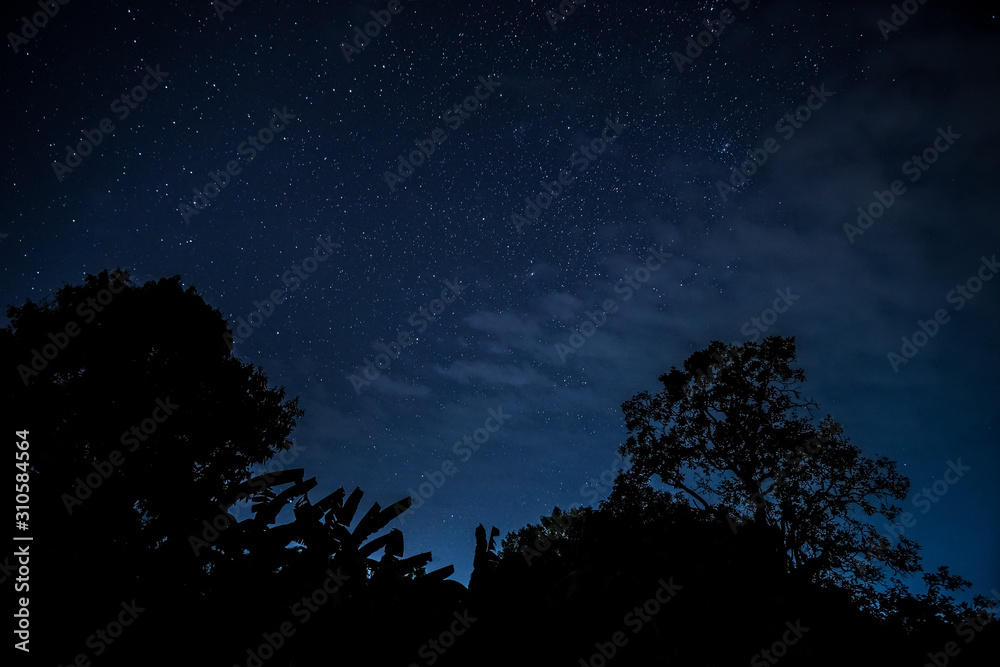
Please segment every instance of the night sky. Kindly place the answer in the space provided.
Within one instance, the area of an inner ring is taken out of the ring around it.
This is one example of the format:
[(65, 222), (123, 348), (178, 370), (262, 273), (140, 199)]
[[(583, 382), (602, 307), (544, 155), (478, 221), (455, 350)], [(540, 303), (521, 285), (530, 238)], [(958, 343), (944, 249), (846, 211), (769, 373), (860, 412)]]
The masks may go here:
[(806, 392), (868, 456), (888, 455), (914, 483), (902, 505), (917, 521), (906, 534), (922, 544), (925, 570), (947, 563), (983, 593), (1000, 586), (1000, 424), (997, 401), (1000, 224), (997, 19), (992, 13), (934, 0), (894, 13), (891, 2), (562, 2), (537, 2), (211, 3), (68, 2), (37, 30), (20, 21), (40, 9), (32, 2), (11, 3), (4, 11), (2, 219), (0, 223), (0, 302), (17, 306), (108, 268), (124, 267), (138, 283), (179, 274), (235, 328), (234, 354), (263, 370), (307, 411), (293, 435), (298, 451), (286, 463), (318, 478), (317, 499), (343, 485), (385, 506), (415, 492), (418, 507), (402, 518), (407, 554), (433, 550), (435, 568), (454, 563), (458, 582), (469, 581), (477, 523), (512, 531), (552, 511), (603, 500), (626, 431), (619, 405), (639, 391), (660, 389), (657, 377), (715, 339), (738, 344), (772, 334), (795, 336)]

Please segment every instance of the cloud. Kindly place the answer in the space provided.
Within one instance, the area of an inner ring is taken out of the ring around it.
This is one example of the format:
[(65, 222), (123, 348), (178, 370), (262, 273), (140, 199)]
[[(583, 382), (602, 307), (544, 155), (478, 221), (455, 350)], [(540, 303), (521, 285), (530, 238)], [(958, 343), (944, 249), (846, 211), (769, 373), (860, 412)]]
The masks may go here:
[(539, 307), (545, 312), (550, 313), (561, 320), (570, 320), (578, 316), (581, 311), (588, 305), (577, 296), (564, 292), (550, 292), (542, 296), (539, 300)]
[(372, 382), (369, 388), (373, 391), (389, 395), (406, 396), (426, 396), (431, 392), (430, 388), (423, 384), (414, 385), (390, 378), (384, 375)]
[(548, 386), (551, 381), (547, 378), (531, 368), (523, 368), (510, 365), (501, 365), (480, 361), (473, 362), (457, 361), (447, 368), (435, 365), (435, 369), (439, 375), (467, 385), (474, 380), (482, 380), (488, 384), (517, 386), (536, 385)]
[(474, 329), (496, 334), (515, 334), (527, 337), (537, 337), (540, 333), (540, 329), (536, 324), (522, 320), (515, 314), (508, 312), (486, 312), (480, 311), (464, 318), (465, 322)]

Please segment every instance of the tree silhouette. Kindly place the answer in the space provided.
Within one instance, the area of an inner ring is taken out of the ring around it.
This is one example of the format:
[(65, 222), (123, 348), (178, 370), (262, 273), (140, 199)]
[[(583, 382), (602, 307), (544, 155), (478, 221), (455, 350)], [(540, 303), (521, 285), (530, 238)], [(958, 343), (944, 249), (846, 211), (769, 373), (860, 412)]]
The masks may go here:
[[(873, 533), (862, 517), (880, 514), (891, 520), (898, 510), (886, 500), (904, 496), (908, 483), (886, 459), (869, 460), (848, 443), (830, 416), (813, 426), (809, 402), (798, 397), (793, 340), (772, 338), (729, 351), (716, 342), (661, 378), (665, 390), (654, 398), (643, 392), (623, 405), (631, 435), (621, 450), (632, 460), (599, 508), (575, 507), (508, 534), (497, 554), (498, 530), (475, 529), (470, 588), (450, 580), (451, 566), (426, 573), (430, 552), (405, 557), (403, 534), (389, 523), (410, 506), (410, 498), (360, 511), (364, 493), (340, 488), (315, 501), (310, 495), (319, 484), (300, 467), (251, 476), (253, 468), (290, 446), (289, 436), (302, 411), (259, 370), (232, 357), (222, 316), (176, 277), (135, 286), (126, 274), (105, 272), (63, 289), (49, 302), (9, 308), (10, 326), (0, 331), (0, 353), (13, 362), (4, 378), (4, 399), (31, 443), (32, 623), (39, 628), (59, 628), (59, 640), (32, 646), (33, 657), (47, 664), (79, 664), (77, 653), (109, 666), (132, 664), (162, 652), (171, 661), (197, 645), (199, 663), (282, 666), (338, 662), (402, 665), (598, 664), (614, 655), (615, 665), (744, 663), (798, 617), (815, 630), (781, 664), (841, 665), (843, 636), (879, 648), (851, 658), (854, 664), (919, 664), (928, 651), (940, 651), (960, 628), (977, 642), (961, 652), (965, 665), (993, 664), (1000, 633), (985, 598), (958, 605), (949, 594), (969, 586), (945, 568), (924, 575), (928, 593), (913, 596), (895, 579), (885, 586), (885, 568), (898, 574), (916, 570), (917, 547), (905, 539), (893, 549), (873, 547)], [(131, 602), (143, 610), (135, 625), (96, 652), (92, 635)], [(652, 612), (657, 592), (677, 584), (678, 595)], [(249, 500), (251, 516), (238, 522), (230, 511)], [(651, 486), (655, 475), (672, 489)]]
[(894, 575), (919, 571), (918, 547), (904, 536), (894, 548), (882, 550), (876, 527), (864, 520), (878, 514), (892, 521), (901, 510), (890, 501), (905, 498), (910, 483), (887, 457), (867, 458), (843, 436), (841, 426), (828, 416), (814, 426), (811, 411), (815, 403), (802, 399), (797, 385), (805, 380), (802, 370), (791, 367), (795, 359), (794, 338), (769, 337), (760, 342), (727, 348), (717, 341), (659, 378), (664, 390), (653, 396), (643, 391), (622, 405), (630, 435), (620, 451), (632, 464), (616, 485), (627, 493), (646, 486), (654, 476), (709, 511), (725, 516), (734, 531), (746, 531), (773, 548), (776, 566), (812, 582), (827, 581), (851, 591), (861, 603), (870, 604)]
[[(124, 272), (103, 272), (76, 286), (63, 286), (51, 301), (8, 308), (9, 326), (0, 331), (0, 354), (12, 362), (4, 379), (4, 399), (31, 441), (31, 525), (36, 534), (32, 566), (45, 573), (44, 584), (34, 584), (32, 617), (39, 627), (59, 628), (63, 641), (33, 646), (33, 653), (52, 664), (73, 662), (77, 653), (96, 654), (87, 642), (99, 621), (115, 618), (123, 601), (135, 600), (143, 615), (101, 658), (102, 664), (126, 663), (166, 638), (202, 634), (218, 659), (231, 658), (288, 617), (290, 604), (317, 589), (331, 570), (343, 574), (344, 584), (324, 613), (329, 622), (309, 622), (293, 644), (313, 650), (329, 637), (330, 619), (337, 619), (341, 633), (368, 640), (339, 653), (353, 656), (369, 649), (386, 609), (400, 602), (399, 614), (409, 613), (426, 596), (437, 598), (440, 610), (407, 627), (397, 651), (414, 650), (431, 620), (451, 612), (465, 587), (443, 580), (454, 571), (446, 567), (420, 577), (431, 553), (403, 558), (403, 535), (397, 530), (372, 538), (411, 502), (408, 498), (383, 509), (376, 503), (351, 527), (363, 496), (359, 488), (346, 497), (342, 488), (313, 504), (307, 494), (318, 483), (298, 470), (279, 471), (249, 479), (251, 470), (292, 445), (289, 436), (302, 412), (281, 388), (271, 388), (263, 371), (234, 358), (225, 342), (226, 321), (191, 288), (183, 289), (179, 276), (135, 286)], [(254, 517), (238, 523), (228, 510), (240, 498), (252, 498)], [(292, 521), (275, 525), (282, 508), (294, 503)]]
[[(31, 433), (32, 526), (44, 534), (35, 561), (46, 574), (46, 589), (56, 590), (49, 604), (38, 604), (39, 614), (55, 614), (78, 596), (92, 606), (94, 617), (111, 616), (122, 600), (131, 600), (141, 581), (146, 590), (193, 589), (204, 572), (205, 558), (195, 558), (186, 541), (202, 517), (211, 517), (225, 490), (247, 478), (250, 469), (291, 445), (288, 437), (301, 413), (294, 400), (285, 401), (283, 389), (269, 388), (263, 372), (232, 357), (223, 340), (227, 323), (192, 288), (182, 289), (179, 276), (135, 286), (126, 272), (102, 273), (75, 286), (65, 285), (49, 302), (8, 308), (9, 325), (0, 332), (0, 354), (13, 362), (4, 377), (4, 402)], [(93, 619), (67, 614), (53, 617), (53, 627), (62, 627), (66, 637), (83, 651), (85, 638), (94, 630)]]

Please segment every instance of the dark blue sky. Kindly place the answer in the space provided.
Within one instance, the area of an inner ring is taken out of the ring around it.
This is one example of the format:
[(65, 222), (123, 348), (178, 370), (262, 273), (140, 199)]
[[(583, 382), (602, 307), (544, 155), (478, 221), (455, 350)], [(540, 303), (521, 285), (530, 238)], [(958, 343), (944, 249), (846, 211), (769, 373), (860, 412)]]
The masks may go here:
[[(438, 567), (452, 562), (467, 582), (478, 522), (512, 531), (551, 511), (607, 496), (587, 482), (617, 465), (616, 449), (627, 437), (619, 405), (714, 339), (737, 343), (771, 334), (795, 335), (808, 393), (869, 456), (889, 455), (914, 482), (904, 506), (916, 519), (908, 534), (922, 544), (926, 570), (947, 563), (984, 593), (1000, 586), (997, 380), (1000, 288), (992, 262), (999, 250), (997, 19), (991, 13), (929, 1), (891, 32), (892, 3), (756, 2), (586, 3), (553, 24), (546, 15), (558, 2), (413, 2), (364, 4), (301, 2), (276, 5), (246, 0), (228, 12), (218, 3), (68, 3), (25, 41), (9, 39), (2, 63), (4, 156), (0, 291), (3, 304), (22, 304), (105, 268), (125, 267), (139, 282), (179, 274), (236, 326), (251, 318), (234, 351), (300, 399), (306, 413), (293, 437), (301, 449), (293, 463), (318, 478), (317, 498), (343, 484), (386, 506), (434, 476), (445, 481), (403, 524), (408, 554), (432, 549)], [(19, 32), (37, 5), (23, 1), (5, 11), (4, 30)], [(936, 317), (905, 364), (888, 357)], [(389, 23), (346, 50), (375, 13)], [(856, 230), (860, 206), (873, 216)]]

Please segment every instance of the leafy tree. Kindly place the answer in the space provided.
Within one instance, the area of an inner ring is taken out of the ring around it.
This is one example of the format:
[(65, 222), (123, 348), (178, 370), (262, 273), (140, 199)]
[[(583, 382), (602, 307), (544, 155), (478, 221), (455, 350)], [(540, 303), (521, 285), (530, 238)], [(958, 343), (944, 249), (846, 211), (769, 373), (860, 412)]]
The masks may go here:
[(82, 650), (94, 620), (69, 613), (67, 600), (82, 599), (97, 618), (112, 618), (121, 600), (131, 600), (140, 585), (173, 591), (197, 586), (208, 556), (194, 557), (187, 536), (201, 531), (200, 520), (214, 516), (226, 490), (248, 478), (250, 469), (290, 446), (289, 435), (301, 413), (294, 399), (286, 401), (283, 389), (270, 388), (262, 371), (234, 358), (223, 340), (228, 327), (219, 312), (206, 304), (193, 288), (183, 289), (178, 276), (136, 286), (125, 272), (103, 272), (79, 285), (66, 285), (49, 301), (8, 308), (9, 325), (0, 331), (0, 356), (9, 362), (2, 381), (4, 401), (17, 421), (17, 428), (29, 430), (31, 477), (31, 527), (39, 535), (33, 564), (46, 573), (44, 589), (52, 595), (38, 600), (39, 620), (47, 619)]
[(569, 512), (564, 512), (557, 506), (550, 517), (540, 517), (540, 524), (530, 524), (506, 536), (502, 541), (499, 559), (522, 558), (527, 565), (532, 565), (535, 559), (550, 560), (568, 557), (567, 548), (579, 537), (582, 525), (593, 513), (593, 509), (586, 507), (571, 508)]
[[(32, 581), (32, 622), (41, 628), (58, 628), (62, 641), (32, 645), (32, 652), (46, 663), (71, 664), (79, 653), (101, 656), (101, 664), (132, 664), (157, 644), (175, 650), (178, 636), (199, 647), (203, 659), (213, 664), (245, 663), (263, 635), (291, 622), (294, 634), (281, 640), (283, 653), (267, 664), (302, 664), (327, 651), (342, 660), (409, 665), (421, 644), (450, 623), (467, 589), (445, 578), (455, 571), (449, 566), (425, 574), (430, 552), (403, 558), (403, 535), (398, 529), (377, 535), (412, 502), (408, 497), (383, 509), (377, 502), (362, 514), (360, 488), (345, 496), (343, 487), (314, 503), (307, 494), (318, 485), (300, 469), (274, 471), (248, 479), (252, 469), (292, 446), (289, 436), (302, 412), (280, 389), (270, 387), (264, 372), (231, 356), (226, 321), (191, 288), (182, 289), (179, 276), (135, 286), (125, 272), (103, 273), (59, 290), (52, 300), (8, 308), (9, 326), (0, 331), (0, 353), (12, 362), (3, 380), (4, 397), (31, 442), (31, 524), (37, 535), (31, 565), (45, 576)], [(132, 600), (141, 613), (111, 648), (95, 644), (94, 631)], [(229, 511), (237, 501), (250, 499), (252, 517), (238, 523)], [(290, 522), (278, 519), (289, 508)]]
[(891, 501), (905, 498), (910, 483), (887, 457), (868, 458), (842, 434), (842, 427), (829, 416), (814, 425), (811, 411), (816, 403), (802, 398), (797, 386), (805, 380), (803, 371), (792, 367), (795, 357), (794, 338), (769, 337), (760, 342), (727, 348), (717, 340), (659, 378), (664, 388), (657, 395), (641, 392), (622, 405), (630, 435), (619, 451), (632, 465), (615, 483), (618, 494), (634, 495), (656, 476), (664, 485), (694, 501), (701, 509), (724, 517), (734, 531), (750, 531), (772, 546), (778, 567), (807, 581), (833, 583), (853, 592), (859, 600), (874, 600), (889, 579), (919, 570), (918, 546), (904, 536), (894, 548), (881, 548), (877, 528), (864, 520), (877, 514), (892, 522), (901, 510)]
[[(982, 613), (996, 621), (997, 617), (988, 610), (997, 603), (981, 595), (975, 596), (971, 605), (965, 602), (956, 603), (953, 596), (947, 595), (969, 588), (972, 583), (959, 576), (951, 574), (949, 566), (939, 566), (936, 571), (923, 573), (922, 578), (927, 587), (926, 593), (915, 595), (899, 586), (895, 587), (888, 592), (886, 597), (891, 601), (887, 618), (889, 622), (910, 633), (925, 633), (938, 631), (943, 623), (951, 626)], [(948, 627), (948, 635), (953, 630)]]

